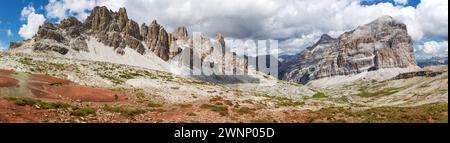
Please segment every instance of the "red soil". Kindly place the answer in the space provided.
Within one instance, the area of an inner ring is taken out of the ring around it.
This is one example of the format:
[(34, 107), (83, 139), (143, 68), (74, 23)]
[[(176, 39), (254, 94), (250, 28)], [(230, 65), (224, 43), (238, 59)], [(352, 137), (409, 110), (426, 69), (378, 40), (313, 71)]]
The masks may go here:
[(16, 73), (12, 70), (4, 70), (0, 69), (0, 75), (7, 75), (14, 74)]
[(84, 101), (91, 102), (111, 102), (120, 101), (124, 100), (124, 96), (121, 94), (110, 90), (93, 88), (80, 86), (57, 86), (59, 87), (54, 87), (54, 88), (56, 92), (54, 93), (62, 95), (67, 98), (74, 100)]
[(38, 82), (52, 85), (56, 85), (57, 84), (62, 85), (71, 84), (72, 82), (68, 80), (63, 79), (50, 76), (44, 75), (33, 74), (32, 76), (31, 74), (31, 78), (30, 82)]
[(31, 79), (29, 82), (30, 88), (34, 96), (41, 98), (56, 99), (67, 99), (85, 102), (111, 102), (120, 101), (124, 100), (124, 96), (120, 93), (105, 89), (94, 88), (75, 85), (75, 84), (68, 80), (58, 78), (44, 75), (32, 75)]
[(4, 77), (0, 77), (0, 87), (17, 87), (19, 82), (18, 80), (11, 78)]
[(0, 98), (0, 123), (32, 123), (39, 122), (47, 120), (56, 119), (58, 115), (54, 112), (47, 110), (39, 110), (34, 108), (30, 106), (18, 106), (12, 101), (5, 100)]

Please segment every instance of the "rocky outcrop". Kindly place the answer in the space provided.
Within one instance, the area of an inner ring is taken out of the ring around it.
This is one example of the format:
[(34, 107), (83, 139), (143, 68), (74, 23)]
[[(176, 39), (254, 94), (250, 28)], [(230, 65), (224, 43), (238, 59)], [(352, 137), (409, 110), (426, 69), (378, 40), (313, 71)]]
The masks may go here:
[(392, 79), (393, 80), (403, 79), (407, 79), (417, 77), (435, 77), (444, 73), (445, 72), (439, 71), (418, 71), (416, 72), (412, 72), (404, 73), (400, 74)]
[(148, 46), (147, 48), (151, 51), (153, 52), (162, 59), (166, 61), (169, 60), (169, 47), (170, 49), (169, 40), (169, 36), (165, 29), (160, 25), (158, 23), (155, 19), (151, 24), (150, 26), (143, 26), (142, 25), (143, 29), (147, 29), (147, 33), (146, 31), (144, 35), (145, 42)]
[(113, 28), (109, 25), (113, 24), (111, 22), (113, 18), (112, 16), (112, 12), (105, 7), (95, 7), (92, 11), (90, 16), (88, 16), (86, 20), (86, 24), (87, 28), (91, 30), (92, 32), (97, 33), (105, 31), (111, 31), (111, 28)]
[(174, 39), (177, 40), (188, 40), (189, 36), (188, 38), (188, 32), (186, 27), (178, 27), (172, 34)]
[(69, 18), (62, 20), (59, 25), (61, 28), (65, 28), (74, 27), (82, 26), (82, 23), (74, 17), (69, 17)]
[(42, 39), (51, 39), (55, 40), (55, 41), (60, 43), (65, 42), (65, 39), (60, 32), (59, 32), (57, 27), (52, 23), (48, 21), (41, 26), (40, 27), (36, 35), (37, 38)]
[(124, 48), (127, 46), (138, 51), (141, 55), (145, 53), (145, 49), (142, 43), (142, 37), (140, 33), (140, 29), (138, 24), (134, 21), (129, 19), (125, 8), (120, 8), (118, 12), (113, 12), (109, 10), (105, 7), (97, 7), (93, 9), (93, 10), (90, 16), (86, 19), (87, 26), (91, 33), (99, 33), (93, 35), (96, 35), (99, 41), (108, 46), (114, 47), (119, 54), (124, 54)]
[(389, 16), (384, 16), (368, 24), (361, 26), (354, 30), (343, 34), (336, 39), (324, 34), (317, 43), (298, 54), (297, 58), (293, 58), (294, 61), (284, 61), (280, 69), (284, 80), (292, 81), (304, 84), (311, 80), (338, 75), (344, 75), (355, 74), (368, 71), (372, 71), (385, 68), (404, 68), (416, 66), (414, 52), (412, 46), (412, 42), (411, 38), (407, 33), (406, 25), (395, 20)]
[[(116, 12), (110, 10), (106, 7), (95, 7), (91, 12), (91, 14), (86, 18), (85, 22), (81, 22), (74, 17), (70, 17), (62, 21), (58, 24), (54, 24), (47, 22), (39, 28), (39, 31), (33, 39), (34, 43), (28, 42), (27, 47), (34, 47), (38, 51), (54, 51), (64, 55), (71, 51), (78, 52), (90, 52), (87, 41), (92, 39), (112, 48), (119, 54), (124, 55), (127, 47), (135, 50), (142, 55), (147, 54), (154, 54), (165, 61), (169, 61), (178, 55), (184, 50), (199, 51), (202, 59), (208, 54), (211, 54), (214, 48), (221, 48), (224, 52), (225, 46), (225, 42), (224, 37), (220, 34), (216, 37), (218, 44), (210, 42), (210, 38), (202, 37), (201, 43), (208, 42), (204, 47), (194, 47), (193, 43), (193, 39), (189, 37), (188, 30), (186, 27), (178, 27), (171, 33), (167, 32), (165, 28), (159, 24), (156, 20), (152, 21), (150, 25), (142, 24), (140, 27), (139, 24), (128, 17), (127, 12), (125, 8), (121, 8)], [(23, 43), (14, 43), (10, 45), (15, 48), (21, 47)]]

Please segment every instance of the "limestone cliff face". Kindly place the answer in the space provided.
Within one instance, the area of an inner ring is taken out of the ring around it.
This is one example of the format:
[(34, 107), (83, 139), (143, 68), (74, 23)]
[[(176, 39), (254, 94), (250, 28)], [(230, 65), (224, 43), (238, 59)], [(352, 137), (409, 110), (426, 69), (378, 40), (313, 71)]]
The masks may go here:
[[(181, 59), (173, 59), (184, 50), (194, 54), (192, 51), (196, 51), (197, 58), (206, 61), (215, 62), (222, 66), (226, 65), (223, 59), (231, 59), (235, 57), (225, 57), (225, 39), (223, 35), (217, 34), (217, 43), (211, 42), (211, 39), (204, 36), (198, 39), (189, 36), (187, 28), (183, 26), (174, 29), (172, 33), (167, 32), (166, 29), (155, 20), (148, 25), (144, 23), (140, 25), (136, 22), (128, 17), (127, 12), (125, 8), (121, 8), (116, 12), (110, 10), (106, 7), (95, 7), (84, 22), (80, 22), (75, 17), (70, 17), (62, 21), (58, 24), (47, 22), (40, 27), (36, 35), (30, 40), (11, 43), (11, 49), (19, 48), (25, 45), (24, 48), (33, 48), (33, 51), (39, 51), (44, 52), (53, 51), (65, 56), (69, 51), (81, 52), (79, 51), (90, 52), (87, 41), (91, 39), (99, 42), (113, 49), (117, 54), (125, 55), (126, 47), (133, 49), (142, 55), (147, 54), (153, 54), (165, 61), (173, 60), (176, 61)], [(197, 43), (203, 45), (194, 45), (194, 39)], [(232, 60), (228, 60), (234, 63), (238, 61)], [(208, 54), (209, 58), (205, 59)]]
[(416, 66), (415, 57), (411, 38), (407, 33), (406, 25), (395, 20), (389, 16), (384, 16), (368, 24), (359, 27), (352, 31), (344, 33), (336, 39), (324, 34), (316, 44), (304, 50), (291, 60), (283, 62), (281, 70), (284, 74), (282, 76), (283, 80), (293, 81), (300, 83), (306, 83), (311, 80), (338, 75), (346, 75), (359, 73), (367, 71), (372, 71), (385, 68), (404, 68)]

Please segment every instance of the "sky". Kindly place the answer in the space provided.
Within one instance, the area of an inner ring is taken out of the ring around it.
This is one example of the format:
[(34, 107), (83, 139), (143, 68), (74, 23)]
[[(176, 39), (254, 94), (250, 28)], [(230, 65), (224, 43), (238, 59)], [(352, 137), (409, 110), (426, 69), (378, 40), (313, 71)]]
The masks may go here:
[(89, 15), (91, 9), (97, 6), (106, 6), (115, 12), (121, 7), (126, 7), (129, 17), (140, 23), (148, 23), (155, 19), (170, 31), (180, 26), (186, 26), (190, 32), (201, 32), (210, 37), (215, 37), (215, 33), (223, 33), (228, 40), (269, 40), (279, 40), (280, 54), (294, 54), (314, 44), (322, 34), (328, 34), (334, 37), (385, 15), (389, 15), (406, 24), (408, 29), (408, 33), (413, 38), (415, 51), (418, 58), (428, 58), (434, 56), (448, 56), (448, 0), (442, 0), (10, 0), (2, 2), (0, 6), (0, 50), (6, 50), (10, 42), (30, 38), (36, 33), (39, 26), (47, 20), (57, 22), (72, 15), (82, 21)]

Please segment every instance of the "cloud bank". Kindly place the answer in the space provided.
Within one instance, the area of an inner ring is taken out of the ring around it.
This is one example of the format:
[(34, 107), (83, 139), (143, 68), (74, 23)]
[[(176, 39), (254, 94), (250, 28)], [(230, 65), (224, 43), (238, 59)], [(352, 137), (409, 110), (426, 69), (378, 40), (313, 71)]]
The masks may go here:
[[(120, 7), (126, 7), (130, 17), (140, 23), (148, 23), (154, 19), (166, 26), (169, 31), (179, 26), (187, 26), (191, 32), (200, 32), (211, 37), (220, 32), (230, 39), (271, 39), (280, 40), (281, 52), (296, 53), (315, 42), (322, 34), (326, 33), (335, 37), (344, 32), (355, 28), (360, 25), (365, 24), (383, 15), (389, 15), (406, 24), (409, 32), (415, 42), (424, 43), (426, 39), (448, 39), (448, 0), (424, 0), (416, 7), (405, 6), (409, 0), (395, 0), (395, 5), (391, 3), (380, 3), (373, 5), (362, 5), (360, 0), (235, 0), (121, 0), (51, 0), (45, 8), (47, 12), (46, 17), (60, 20), (69, 16), (74, 16), (81, 20), (86, 19), (90, 10), (96, 6), (106, 6), (116, 12)], [(23, 13), (33, 13), (25, 9)]]
[(448, 41), (437, 42), (435, 41), (430, 41), (428, 42), (424, 42), (426, 43), (417, 46), (416, 51), (418, 53), (420, 53), (418, 57), (419, 59), (435, 57), (435, 56), (440, 57), (447, 57), (448, 55)]

